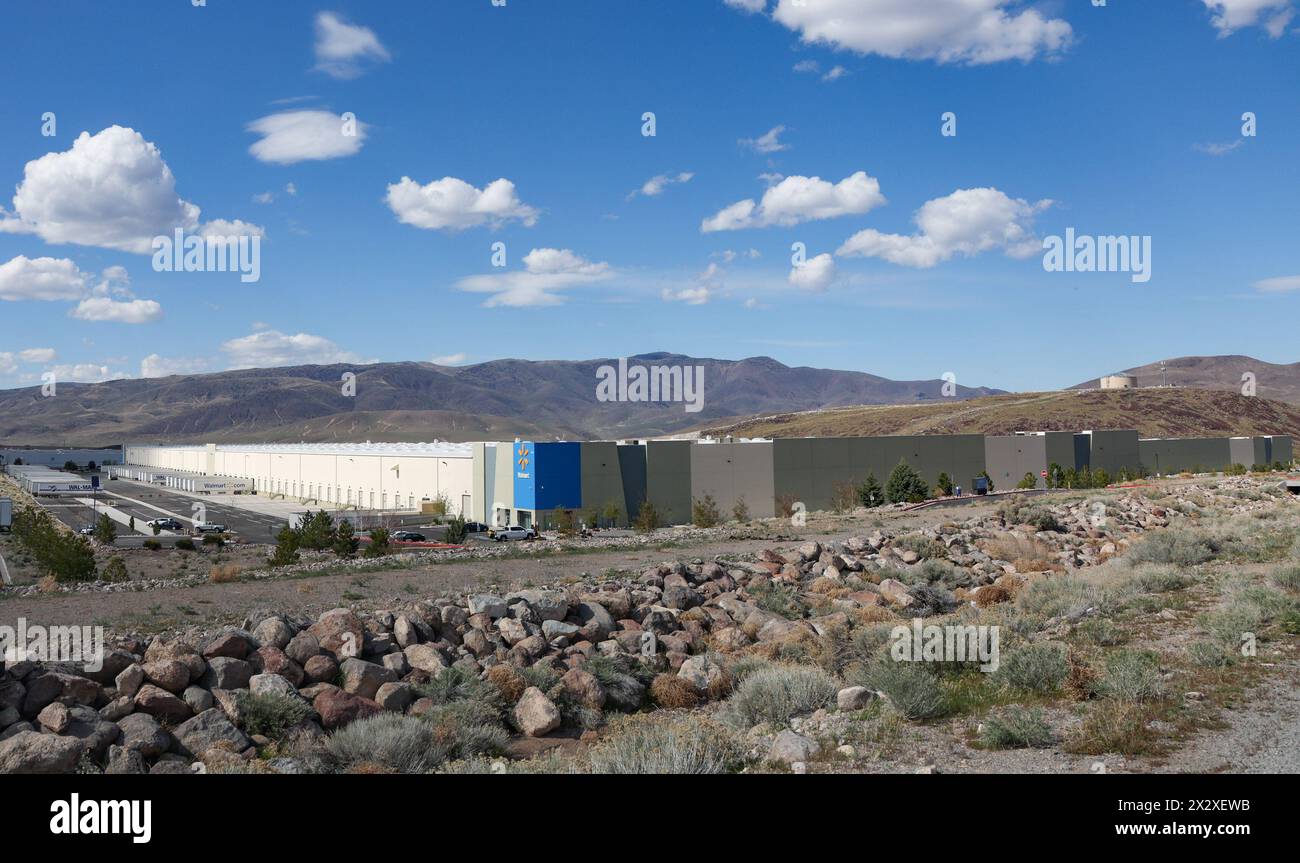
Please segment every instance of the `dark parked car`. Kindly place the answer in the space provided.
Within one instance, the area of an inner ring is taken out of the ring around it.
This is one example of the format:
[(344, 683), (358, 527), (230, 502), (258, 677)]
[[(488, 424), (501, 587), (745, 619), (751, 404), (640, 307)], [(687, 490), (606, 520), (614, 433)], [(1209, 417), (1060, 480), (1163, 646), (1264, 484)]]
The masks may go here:
[(417, 532), (402, 530), (397, 530), (390, 535), (392, 540), (406, 542), (423, 542), (427, 541), (425, 535)]
[(478, 522), (465, 522), (465, 530), (467, 534), (480, 533), (485, 533), (489, 531), (489, 527), (485, 524)]

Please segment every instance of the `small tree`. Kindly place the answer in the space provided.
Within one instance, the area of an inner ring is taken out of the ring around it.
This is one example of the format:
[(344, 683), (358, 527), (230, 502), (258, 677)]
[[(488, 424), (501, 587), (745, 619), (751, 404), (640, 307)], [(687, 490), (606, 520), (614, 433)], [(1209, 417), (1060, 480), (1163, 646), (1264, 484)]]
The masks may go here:
[(114, 556), (107, 561), (101, 573), (101, 580), (114, 583), (128, 581), (129, 577), (127, 569), (123, 559), (119, 556)]
[(1026, 472), (1024, 476), (1017, 485), (1017, 489), (1032, 489), (1036, 487), (1038, 478), (1033, 472)]
[(832, 510), (837, 513), (842, 513), (853, 509), (858, 503), (857, 488), (850, 482), (837, 481), (833, 483), (831, 501)]
[(886, 502), (884, 491), (875, 475), (872, 471), (858, 487), (857, 492), (859, 501), (862, 506), (869, 508), (877, 508)]
[(995, 486), (993, 480), (986, 470), (982, 470), (977, 476), (982, 477), (986, 480), (987, 487), (987, 491), (992, 494), (995, 490)]
[(105, 513), (100, 515), (95, 526), (94, 537), (97, 541), (106, 545), (112, 545), (115, 541), (117, 537), (116, 523)]
[(634, 526), (637, 531), (643, 533), (648, 533), (657, 529), (660, 525), (660, 517), (654, 504), (648, 500), (644, 500), (639, 508)]
[(613, 527), (617, 526), (621, 515), (621, 509), (616, 500), (610, 500), (604, 505), (602, 514), (608, 526)]
[(335, 528), (332, 517), (324, 508), (314, 514), (309, 511), (304, 515), (299, 532), (299, 543), (301, 547), (316, 550), (323, 550), (331, 547), (335, 538)]
[(732, 513), (735, 520), (740, 523), (749, 523), (750, 517), (748, 508), (742, 495), (736, 499), (732, 509)]
[(74, 462), (69, 460), (64, 463), (63, 470), (69, 472), (76, 472), (78, 465)]
[(950, 496), (953, 494), (954, 486), (950, 476), (945, 472), (941, 472), (938, 477), (936, 483), (936, 491), (939, 493), (938, 496)]
[(376, 527), (369, 531), (370, 542), (363, 553), (364, 557), (377, 557), (386, 555), (390, 553), (389, 536), (389, 532), (386, 528)]
[(133, 533), (136, 532), (135, 518), (133, 515), (129, 517), (128, 527), (129, 531)]
[(702, 499), (694, 500), (692, 506), (692, 520), (695, 527), (710, 528), (720, 524), (721, 516), (715, 500), (711, 495), (705, 494)]
[(1093, 488), (1104, 488), (1109, 485), (1111, 481), (1108, 472), (1103, 468), (1099, 468), (1095, 472), (1093, 470), (1091, 479)]
[(153, 535), (156, 536), (160, 535), (161, 531), (161, 527), (156, 523), (151, 526)]
[(1048, 488), (1062, 488), (1065, 476), (1065, 471), (1059, 463), (1052, 462), (1048, 468), (1048, 476), (1046, 482)]
[(356, 553), (359, 543), (352, 525), (348, 519), (342, 519), (336, 528), (332, 549), (337, 556), (343, 558), (350, 558)]
[(797, 500), (795, 496), (788, 493), (775, 495), (775, 509), (778, 516), (784, 518), (788, 518), (792, 517), (795, 511)]
[(468, 533), (466, 519), (461, 515), (456, 515), (446, 521), (446, 531), (444, 537), (444, 541), (450, 544), (460, 544), (464, 543)]
[(891, 473), (886, 485), (886, 496), (890, 503), (919, 503), (926, 499), (927, 485), (920, 476), (905, 460), (901, 460)]
[(281, 528), (276, 537), (277, 543), (272, 555), (268, 560), (268, 565), (272, 567), (280, 567), (295, 564), (300, 561), (299, 546), (299, 533), (286, 525)]
[(571, 537), (577, 533), (577, 523), (573, 511), (560, 507), (556, 507), (553, 511), (552, 516), (553, 522), (558, 533), (563, 537)]

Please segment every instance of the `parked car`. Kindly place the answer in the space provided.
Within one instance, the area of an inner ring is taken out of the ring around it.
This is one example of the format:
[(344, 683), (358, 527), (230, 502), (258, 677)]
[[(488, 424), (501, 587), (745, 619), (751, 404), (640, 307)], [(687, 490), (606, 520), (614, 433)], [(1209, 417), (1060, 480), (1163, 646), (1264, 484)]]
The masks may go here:
[(183, 525), (179, 520), (169, 517), (150, 520), (146, 522), (146, 526), (151, 528), (156, 526), (161, 529), (168, 530), (178, 530), (183, 529)]
[(490, 531), (489, 526), (483, 523), (474, 521), (476, 522), (465, 522), (465, 530), (467, 534), (480, 533), (485, 533)]
[(406, 542), (427, 542), (426, 535), (416, 532), (403, 530), (393, 531), (390, 537), (392, 540)]
[(223, 533), (228, 530), (227, 526), (217, 523), (199, 522), (194, 525), (195, 530), (200, 533)]
[(532, 529), (516, 525), (508, 527), (496, 529), (490, 532), (490, 536), (498, 542), (503, 542), (513, 540), (530, 540), (536, 537), (536, 532)]
[(95, 532), (96, 528), (92, 526), (87, 526), (89, 527), (84, 527), (79, 530), (79, 533), (84, 536), (93, 536)]

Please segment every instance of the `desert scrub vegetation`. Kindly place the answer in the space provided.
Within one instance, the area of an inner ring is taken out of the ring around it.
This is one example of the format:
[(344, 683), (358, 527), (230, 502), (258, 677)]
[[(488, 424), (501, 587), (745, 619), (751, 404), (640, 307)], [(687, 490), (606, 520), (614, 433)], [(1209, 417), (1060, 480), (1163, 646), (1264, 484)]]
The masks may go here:
[(606, 691), (606, 709), (630, 713), (640, 709), (646, 696), (647, 687), (654, 679), (654, 673), (638, 660), (627, 656), (594, 656), (582, 665), (583, 670), (593, 675)]
[(1047, 642), (1024, 645), (1012, 651), (1003, 659), (994, 675), (997, 680), (1012, 688), (1040, 694), (1056, 692), (1069, 673), (1069, 666), (1064, 647), (1059, 644)]
[(887, 655), (880, 655), (869, 663), (856, 667), (850, 674), (849, 683), (865, 686), (888, 696), (894, 707), (908, 719), (923, 720), (938, 718), (950, 712), (951, 706), (948, 696), (937, 676), (923, 663), (895, 661)]
[(768, 580), (748, 588), (748, 592), (754, 602), (759, 608), (791, 620), (801, 619), (807, 616), (808, 609), (801, 597), (797, 586)]
[(385, 713), (356, 721), (332, 733), (314, 753), (310, 766), (312, 772), (359, 772), (415, 774), (430, 773), (447, 761), (501, 752), (507, 740), (505, 729), (473, 710), (463, 709), (474, 702), (455, 702), (426, 717)]
[(741, 741), (730, 728), (709, 720), (674, 718), (666, 721), (661, 717), (642, 714), (617, 720), (611, 726), (609, 735), (592, 749), (589, 756), (592, 772), (604, 774), (721, 774), (737, 772), (745, 766), (744, 749)]
[(1105, 615), (1114, 613), (1122, 604), (1122, 599), (1114, 590), (1073, 575), (1037, 579), (1018, 594), (1015, 601), (1017, 611), (1045, 620), (1056, 618), (1078, 619), (1092, 611)]
[(1000, 713), (988, 716), (982, 724), (979, 733), (979, 744), (990, 749), (1001, 749), (1043, 747), (1049, 746), (1055, 741), (1051, 727), (1044, 718), (1041, 710), (1012, 706)]
[(1139, 702), (1156, 700), (1164, 696), (1164, 683), (1160, 670), (1160, 655), (1150, 651), (1121, 649), (1111, 653), (1106, 657), (1104, 675), (1093, 685), (1097, 696), (1125, 702)]
[(1222, 549), (1219, 541), (1204, 531), (1163, 530), (1147, 535), (1132, 547), (1127, 556), (1130, 563), (1166, 564), (1181, 567), (1193, 567), (1216, 559)]
[(810, 666), (772, 664), (757, 670), (745, 677), (725, 703), (723, 713), (729, 723), (747, 729), (764, 722), (774, 726), (784, 726), (793, 717), (809, 713), (834, 703), (839, 686), (836, 680), (822, 669)]
[(236, 696), (241, 725), (248, 734), (264, 736), (273, 740), (281, 740), (288, 731), (304, 719), (309, 713), (308, 704), (301, 698), (278, 694), (255, 694), (247, 690), (239, 690)]
[(928, 559), (943, 559), (946, 555), (946, 549), (944, 545), (934, 538), (921, 533), (913, 533), (899, 537), (893, 541), (894, 547), (913, 552), (921, 558)]
[(1277, 587), (1291, 591), (1300, 591), (1300, 565), (1285, 566), (1273, 572), (1271, 576), (1271, 580)]
[(1181, 590), (1191, 586), (1195, 580), (1190, 575), (1169, 567), (1143, 567), (1135, 571), (1131, 582), (1135, 588), (1145, 593), (1163, 593)]

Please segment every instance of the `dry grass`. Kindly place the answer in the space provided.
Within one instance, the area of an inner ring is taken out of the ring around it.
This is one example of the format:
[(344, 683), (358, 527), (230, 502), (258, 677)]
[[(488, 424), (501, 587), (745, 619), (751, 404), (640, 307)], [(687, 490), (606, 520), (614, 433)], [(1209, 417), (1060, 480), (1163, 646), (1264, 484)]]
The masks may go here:
[(527, 681), (511, 666), (498, 664), (488, 669), (487, 680), (499, 690), (503, 698), (509, 704), (516, 704), (528, 686)]
[(214, 584), (221, 584), (232, 583), (238, 581), (244, 569), (240, 564), (228, 563), (211, 566), (209, 573), (209, 581)]
[(661, 708), (672, 709), (681, 709), (697, 707), (701, 700), (699, 695), (692, 684), (683, 678), (669, 674), (660, 674), (655, 677), (650, 686), (650, 696), (655, 705)]
[(1018, 572), (1058, 571), (1063, 569), (1059, 563), (1053, 563), (1053, 549), (1038, 539), (1020, 534), (1007, 534), (984, 543), (983, 550), (993, 558), (1007, 561), (1013, 564)]

